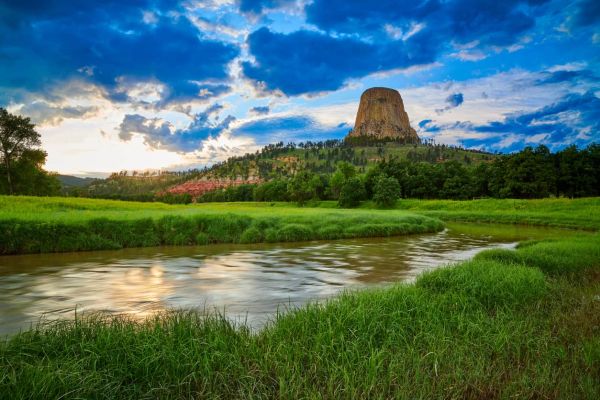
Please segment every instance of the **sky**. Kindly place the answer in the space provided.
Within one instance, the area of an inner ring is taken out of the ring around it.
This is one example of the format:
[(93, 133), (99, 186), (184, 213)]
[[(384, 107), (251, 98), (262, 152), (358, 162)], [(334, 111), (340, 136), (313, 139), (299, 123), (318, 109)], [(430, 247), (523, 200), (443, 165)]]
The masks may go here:
[(198, 168), (254, 151), (269, 143), (342, 139), (353, 126), (361, 92), (379, 85), (399, 90), (412, 125), (420, 137), (447, 144), (504, 153), (542, 144), (555, 151), (573, 143), (581, 148), (600, 139), (600, 0), (513, 0), (191, 0), (187, 1), (151, 0), (1, 0), (0, 5), (0, 106), (34, 121), (48, 155), (47, 170), (83, 176), (104, 176), (112, 171)]

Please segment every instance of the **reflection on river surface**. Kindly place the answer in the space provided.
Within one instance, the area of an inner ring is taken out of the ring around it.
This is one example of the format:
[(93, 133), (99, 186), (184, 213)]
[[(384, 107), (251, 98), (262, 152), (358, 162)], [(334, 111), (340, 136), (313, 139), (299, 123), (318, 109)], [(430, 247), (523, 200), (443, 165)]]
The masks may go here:
[(550, 230), (512, 226), (470, 225), (451, 224), (445, 232), (433, 234), (386, 238), (297, 243), (293, 244), (221, 245), (194, 247), (169, 247), (78, 253), (0, 257), (0, 335), (12, 333), (36, 323), (43, 314), (48, 319), (73, 317), (75, 307), (78, 312), (99, 311), (130, 314), (141, 317), (166, 308), (201, 308), (226, 310), (229, 317), (247, 320), (253, 327), (259, 327), (281, 307), (294, 306), (331, 296), (346, 288), (358, 288), (411, 279), (425, 270), (456, 261), (467, 259), (483, 249), (495, 247), (512, 247), (520, 240), (547, 236)]

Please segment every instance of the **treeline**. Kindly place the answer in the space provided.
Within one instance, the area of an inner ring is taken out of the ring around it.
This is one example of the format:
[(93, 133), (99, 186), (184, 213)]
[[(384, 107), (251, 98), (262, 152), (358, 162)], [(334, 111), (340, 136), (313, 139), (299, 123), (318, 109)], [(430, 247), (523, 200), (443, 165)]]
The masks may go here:
[(463, 200), (482, 197), (531, 199), (552, 196), (577, 197), (600, 196), (600, 145), (592, 144), (581, 150), (571, 146), (552, 154), (546, 146), (528, 147), (517, 153), (495, 158), (488, 163), (481, 163), (473, 166), (455, 161), (451, 161), (434, 164), (427, 162), (412, 162), (391, 157), (380, 162), (363, 175), (354, 165), (344, 161), (338, 163), (334, 174), (320, 174), (305, 170), (298, 172), (293, 177), (275, 179), (259, 185), (241, 185), (207, 193), (196, 200), (201, 202), (262, 201), (293, 201), (304, 204), (312, 200), (337, 200), (342, 207), (353, 207), (363, 200), (373, 200), (381, 206), (391, 206), (399, 198), (438, 199), (450, 199)]

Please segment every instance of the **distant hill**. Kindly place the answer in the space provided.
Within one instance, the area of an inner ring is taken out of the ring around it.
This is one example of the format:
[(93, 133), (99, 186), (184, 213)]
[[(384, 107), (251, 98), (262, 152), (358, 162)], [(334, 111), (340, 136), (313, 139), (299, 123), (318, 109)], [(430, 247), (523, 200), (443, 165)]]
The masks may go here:
[(74, 176), (66, 175), (60, 175), (60, 173), (57, 177), (61, 184), (62, 188), (84, 187), (94, 182), (100, 179), (85, 177), (87, 178), (82, 178)]
[(309, 170), (316, 173), (327, 174), (334, 172), (339, 161), (346, 161), (356, 166), (359, 172), (365, 172), (380, 161), (391, 158), (416, 162), (439, 163), (449, 161), (457, 161), (464, 164), (476, 164), (490, 162), (498, 156), (493, 154), (443, 145), (423, 144), (405, 144), (393, 142), (383, 143), (368, 143), (351, 146), (340, 140), (330, 140), (319, 142), (311, 142), (285, 145), (281, 142), (269, 145), (257, 152), (230, 158), (209, 168), (175, 172), (165, 171), (153, 174), (145, 173), (114, 173), (108, 179), (90, 181), (85, 188), (88, 196), (101, 197), (128, 198), (143, 200), (148, 197), (168, 191), (178, 195), (188, 188), (206, 188), (227, 186), (227, 182), (256, 182), (290, 176), (301, 170)]

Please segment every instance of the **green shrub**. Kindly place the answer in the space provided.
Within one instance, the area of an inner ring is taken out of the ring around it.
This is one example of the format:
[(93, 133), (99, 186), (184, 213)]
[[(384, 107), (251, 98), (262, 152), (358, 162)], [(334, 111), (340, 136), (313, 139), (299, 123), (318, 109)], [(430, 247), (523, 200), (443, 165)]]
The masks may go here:
[(341, 189), (338, 202), (338, 206), (345, 208), (353, 208), (358, 206), (361, 200), (364, 200), (366, 197), (366, 193), (364, 185), (361, 179), (357, 177), (350, 177), (344, 184)]
[(378, 207), (387, 208), (393, 207), (398, 199), (400, 195), (400, 186), (397, 179), (393, 177), (388, 177), (382, 174), (376, 181), (375, 185), (373, 189), (373, 199), (375, 203)]

